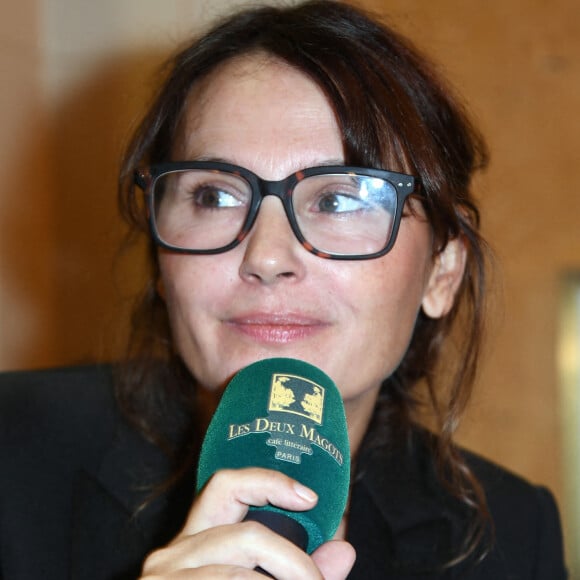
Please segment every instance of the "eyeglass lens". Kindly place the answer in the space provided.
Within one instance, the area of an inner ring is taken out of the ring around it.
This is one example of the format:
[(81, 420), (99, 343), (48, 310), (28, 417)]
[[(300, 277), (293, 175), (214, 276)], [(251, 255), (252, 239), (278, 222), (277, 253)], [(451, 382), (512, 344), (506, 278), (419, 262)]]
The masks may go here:
[[(344, 255), (361, 255), (379, 252), (386, 246), (392, 231), (397, 202), (396, 189), (391, 183), (381, 178), (359, 175), (335, 173), (309, 176), (297, 182), (290, 198), (294, 217), (299, 230), (308, 243), (321, 252)], [(252, 187), (243, 177), (232, 173), (195, 169), (167, 172), (157, 178), (153, 189), (154, 203), (154, 222), (160, 239), (171, 246), (191, 250), (211, 250), (223, 247), (233, 242), (243, 229), (251, 207)]]

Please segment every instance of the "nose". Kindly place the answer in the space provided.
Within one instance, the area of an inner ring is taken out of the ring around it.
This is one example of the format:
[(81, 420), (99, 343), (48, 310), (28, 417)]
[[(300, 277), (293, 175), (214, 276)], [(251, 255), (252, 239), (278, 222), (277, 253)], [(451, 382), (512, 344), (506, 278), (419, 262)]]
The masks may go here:
[(291, 228), (280, 200), (273, 196), (267, 196), (263, 200), (255, 222), (245, 241), (243, 261), (240, 267), (240, 275), (245, 281), (267, 285), (271, 285), (284, 281), (297, 281), (303, 277), (305, 269), (302, 255), (307, 253), (297, 240)]

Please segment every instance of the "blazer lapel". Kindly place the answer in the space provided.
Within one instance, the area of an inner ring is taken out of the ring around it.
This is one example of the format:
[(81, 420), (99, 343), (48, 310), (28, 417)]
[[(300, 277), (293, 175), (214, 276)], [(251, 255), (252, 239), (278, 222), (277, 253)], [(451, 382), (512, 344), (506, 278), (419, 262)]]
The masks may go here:
[(351, 503), (351, 516), (349, 537), (361, 555), (361, 559), (357, 558), (354, 577), (381, 578), (387, 574), (417, 574), (418, 580), (425, 571), (439, 568), (452, 557), (454, 547), (459, 545), (464, 535), (465, 512), (463, 507), (443, 490), (436, 476), (430, 455), (416, 433), (407, 445), (375, 448), (361, 457), (359, 476), (353, 488)]
[(167, 501), (165, 496), (157, 497), (142, 507), (152, 493), (152, 488), (168, 475), (169, 464), (165, 456), (158, 450), (122, 423), (117, 430), (116, 437), (104, 456), (100, 466), (96, 470), (84, 469), (79, 471), (75, 483), (73, 498), (71, 561), (71, 578), (85, 580), (133, 578), (138, 577), (144, 556), (153, 548), (158, 537)]

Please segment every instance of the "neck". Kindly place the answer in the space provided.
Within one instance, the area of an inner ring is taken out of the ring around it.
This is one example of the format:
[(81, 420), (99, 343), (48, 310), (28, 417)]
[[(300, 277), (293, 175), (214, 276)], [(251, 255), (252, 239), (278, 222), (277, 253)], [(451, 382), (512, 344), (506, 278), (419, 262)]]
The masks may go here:
[(359, 448), (367, 430), (373, 414), (379, 390), (376, 389), (349, 401), (345, 401), (345, 409), (347, 421), (352, 461), (354, 465)]

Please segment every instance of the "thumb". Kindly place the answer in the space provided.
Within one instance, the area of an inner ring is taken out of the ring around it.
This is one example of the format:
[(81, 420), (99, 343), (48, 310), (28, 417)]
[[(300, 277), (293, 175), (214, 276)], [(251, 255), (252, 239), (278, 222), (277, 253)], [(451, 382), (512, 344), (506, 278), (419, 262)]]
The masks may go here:
[(356, 553), (352, 545), (345, 541), (337, 540), (332, 540), (322, 545), (312, 553), (312, 559), (316, 564), (325, 580), (344, 580), (348, 575), (356, 559)]

